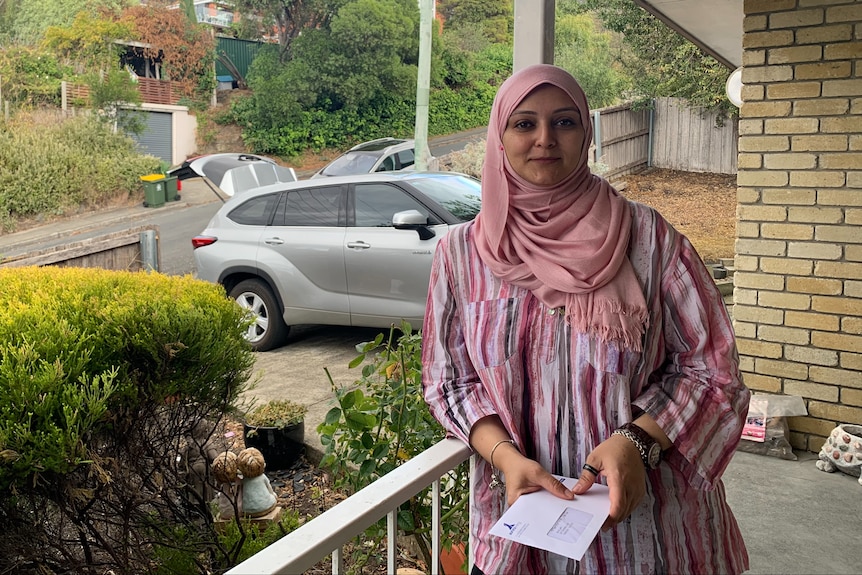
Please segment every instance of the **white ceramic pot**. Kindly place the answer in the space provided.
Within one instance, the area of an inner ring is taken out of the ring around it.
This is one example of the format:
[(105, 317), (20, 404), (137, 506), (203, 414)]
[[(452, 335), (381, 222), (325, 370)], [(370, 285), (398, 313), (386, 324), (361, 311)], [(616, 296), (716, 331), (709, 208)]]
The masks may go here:
[(828, 472), (840, 471), (858, 478), (862, 486), (862, 426), (851, 424), (841, 424), (832, 431), (818, 454), (817, 469)]

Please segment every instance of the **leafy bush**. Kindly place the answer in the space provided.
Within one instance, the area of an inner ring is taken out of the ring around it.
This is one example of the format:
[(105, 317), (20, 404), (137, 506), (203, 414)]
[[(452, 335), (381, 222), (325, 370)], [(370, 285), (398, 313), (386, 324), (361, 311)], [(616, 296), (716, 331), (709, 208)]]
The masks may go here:
[(482, 177), (482, 168), (484, 164), (484, 159), (486, 143), (484, 139), (467, 143), (463, 149), (450, 153), (447, 157), (447, 169), (466, 174), (478, 179)]
[(61, 79), (70, 72), (61, 65), (53, 54), (33, 48), (17, 46), (0, 49), (0, 77), (3, 99), (19, 106), (32, 107), (43, 105), (59, 105), (61, 96)]
[(196, 562), (196, 572), (205, 572), (218, 565), (231, 565), (242, 549), (225, 547), (214, 530), (209, 506), (213, 484), (207, 462), (223, 448), (216, 432), (224, 414), (233, 411), (240, 395), (247, 389), (254, 359), (243, 334), (248, 324), (243, 313), (218, 286), (188, 277), (76, 268), (4, 268), (0, 270), (0, 519), (6, 527), (0, 546), (0, 572), (138, 573), (159, 571), (159, 549), (185, 553)]
[(272, 400), (255, 407), (243, 417), (245, 425), (257, 427), (271, 427), (280, 428), (295, 425), (303, 420), (308, 408), (304, 405), (290, 400)]
[[(398, 337), (393, 327), (386, 341), (381, 333), (372, 341), (361, 345), (361, 354), (350, 363), (350, 368), (362, 365), (362, 375), (353, 388), (333, 388), (339, 405), (331, 409), (318, 429), (326, 453), (320, 464), (332, 470), (337, 485), (359, 490), (445, 438), (445, 430), (431, 415), (423, 396), (421, 380), (421, 334), (413, 331), (409, 323), (403, 322)], [(444, 544), (448, 546), (456, 541), (463, 542), (468, 531), (466, 507), (468, 499), (467, 464), (462, 464), (441, 481), (443, 516), (442, 523)], [(404, 534), (413, 536), (426, 561), (430, 565), (431, 512), (429, 495), (427, 490), (402, 505), (397, 514), (398, 527)], [(369, 538), (380, 540), (385, 536), (385, 524), (376, 524), (365, 533)]]
[(128, 199), (143, 192), (139, 177), (157, 171), (160, 165), (157, 157), (141, 155), (136, 149), (134, 142), (126, 136), (115, 134), (106, 126), (94, 119), (86, 117), (76, 117), (58, 121), (56, 116), (42, 117), (35, 114), (18, 114), (15, 120), (5, 125), (0, 123), (0, 164), (4, 168), (0, 173), (0, 227), (7, 231), (15, 229), (17, 219), (42, 215), (46, 216), (71, 214), (82, 208), (94, 207), (117, 199)]

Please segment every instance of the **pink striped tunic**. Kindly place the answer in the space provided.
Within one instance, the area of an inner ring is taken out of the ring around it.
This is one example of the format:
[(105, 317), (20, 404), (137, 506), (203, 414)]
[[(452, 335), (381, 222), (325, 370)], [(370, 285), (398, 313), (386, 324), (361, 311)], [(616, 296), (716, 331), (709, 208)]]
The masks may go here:
[(639, 574), (740, 573), (748, 568), (748, 555), (737, 523), (727, 504), (721, 477), (734, 452), (748, 408), (749, 391), (741, 382), (732, 324), (714, 283), (692, 245), (651, 208), (632, 202), (633, 218), (629, 256), (645, 294), (650, 317), (641, 354), (573, 332), (556, 310), (549, 310), (528, 291), (496, 279), (479, 259), (471, 239), (471, 223), (452, 230), (438, 245), (433, 264), (423, 334), (423, 382), (426, 401), (449, 433), (467, 442), (472, 424), (483, 417), (497, 413), (521, 450), (553, 473), (577, 478), (588, 453), (622, 424), (631, 420), (633, 404), (653, 417), (673, 442), (659, 468), (648, 473), (647, 495), (628, 520), (596, 538), (581, 563), (486, 534), (503, 511), (500, 494), (489, 490), (490, 466), (481, 458), (473, 477), (474, 505), (470, 508), (471, 539), (477, 566), (486, 573), (560, 573)]

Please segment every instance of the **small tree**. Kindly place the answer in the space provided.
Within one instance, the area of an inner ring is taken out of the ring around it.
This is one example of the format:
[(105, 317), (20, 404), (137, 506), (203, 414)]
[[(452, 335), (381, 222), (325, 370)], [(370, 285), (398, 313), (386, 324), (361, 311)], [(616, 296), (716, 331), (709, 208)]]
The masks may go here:
[(666, 97), (677, 97), (686, 99), (691, 105), (728, 114), (734, 114), (738, 112), (725, 96), (724, 89), (729, 70), (713, 58), (705, 54), (695, 45), (666, 26), (635, 3), (628, 0), (561, 0), (559, 9), (568, 12), (594, 11), (608, 29), (620, 33), (630, 49), (619, 53), (622, 64), (632, 78), (637, 95), (645, 98)]
[(208, 98), (215, 82), (213, 67), (215, 56), (215, 40), (207, 26), (196, 23), (190, 23), (184, 10), (171, 10), (166, 7), (150, 5), (136, 5), (123, 10), (119, 22), (131, 28), (133, 32), (132, 38), (145, 44), (142, 53), (144, 57), (161, 60), (165, 78), (177, 83), (185, 96), (192, 99)]
[(42, 105), (58, 105), (60, 98), (60, 88), (63, 77), (69, 74), (69, 70), (49, 51), (18, 46), (13, 46), (8, 48), (0, 48), (0, 79), (3, 99), (23, 107), (36, 107)]
[(118, 69), (110, 69), (106, 73), (90, 75), (88, 83), (90, 90), (90, 103), (93, 108), (100, 112), (96, 117), (112, 126), (115, 131), (119, 130), (128, 134), (141, 134), (146, 127), (146, 122), (141, 112), (135, 109), (136, 105), (140, 104), (141, 98), (136, 83), (127, 71)]
[(585, 93), (591, 108), (599, 108), (613, 104), (618, 101), (630, 84), (630, 80), (622, 71), (621, 65), (616, 61), (611, 33), (599, 30), (593, 17), (586, 14), (579, 15), (563, 15), (557, 19), (555, 38), (555, 63), (571, 73), (578, 81)]
[(96, 16), (83, 10), (75, 18), (70, 27), (49, 27), (45, 34), (44, 47), (58, 54), (69, 66), (74, 68), (89, 88), (89, 103), (99, 119), (117, 130), (132, 134), (140, 134), (146, 126), (141, 116), (128, 108), (140, 104), (141, 98), (132, 75), (119, 67), (120, 56), (123, 49), (115, 41), (121, 38), (129, 38), (134, 34), (133, 29), (126, 24), (114, 21), (110, 15)]
[(351, 0), (236, 0), (236, 6), (242, 13), (258, 15), (258, 18), (244, 18), (241, 28), (247, 36), (248, 28), (253, 26), (252, 22), (259, 22), (257, 37), (267, 34), (274, 28), (278, 32), (279, 44), (279, 58), (283, 63), (292, 58), (291, 51), (293, 41), (310, 30), (327, 29), (331, 19), (341, 6)]

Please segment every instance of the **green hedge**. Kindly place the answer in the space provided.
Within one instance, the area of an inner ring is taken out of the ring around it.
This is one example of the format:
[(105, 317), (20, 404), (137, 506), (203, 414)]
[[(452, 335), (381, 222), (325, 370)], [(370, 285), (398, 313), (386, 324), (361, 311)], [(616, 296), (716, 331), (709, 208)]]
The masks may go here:
[(85, 441), (88, 436), (111, 431), (116, 413), (128, 413), (144, 403), (161, 403), (178, 396), (222, 412), (231, 406), (243, 389), (254, 361), (243, 335), (243, 312), (216, 286), (193, 278), (94, 269), (46, 268), (0, 268), (0, 446), (5, 454), (0, 471), (0, 490), (46, 471), (65, 473), (86, 462), (92, 447)]
[[(193, 461), (204, 461), (218, 435), (218, 422), (237, 407), (240, 395), (247, 390), (255, 358), (243, 335), (248, 324), (243, 311), (216, 285), (191, 278), (140, 272), (117, 272), (92, 268), (0, 268), (0, 520), (8, 526), (0, 547), (0, 572), (15, 571), (15, 560), (35, 565), (62, 565), (72, 572), (85, 572), (96, 563), (106, 571), (135, 573), (134, 565), (152, 564), (163, 549), (185, 550), (192, 559), (207, 549), (214, 563), (229, 564), (229, 551), (220, 549), (208, 510), (207, 465), (194, 468)], [(127, 546), (127, 541), (147, 541), (147, 545)], [(171, 535), (183, 531), (180, 541)]]
[(59, 121), (22, 114), (9, 124), (0, 124), (0, 205), (0, 228), (13, 231), (19, 219), (37, 216), (54, 216), (74, 213), (84, 208), (91, 208), (143, 194), (139, 176), (160, 171), (160, 159), (140, 154), (131, 138), (120, 134), (115, 134), (104, 124), (92, 118), (77, 117)]

